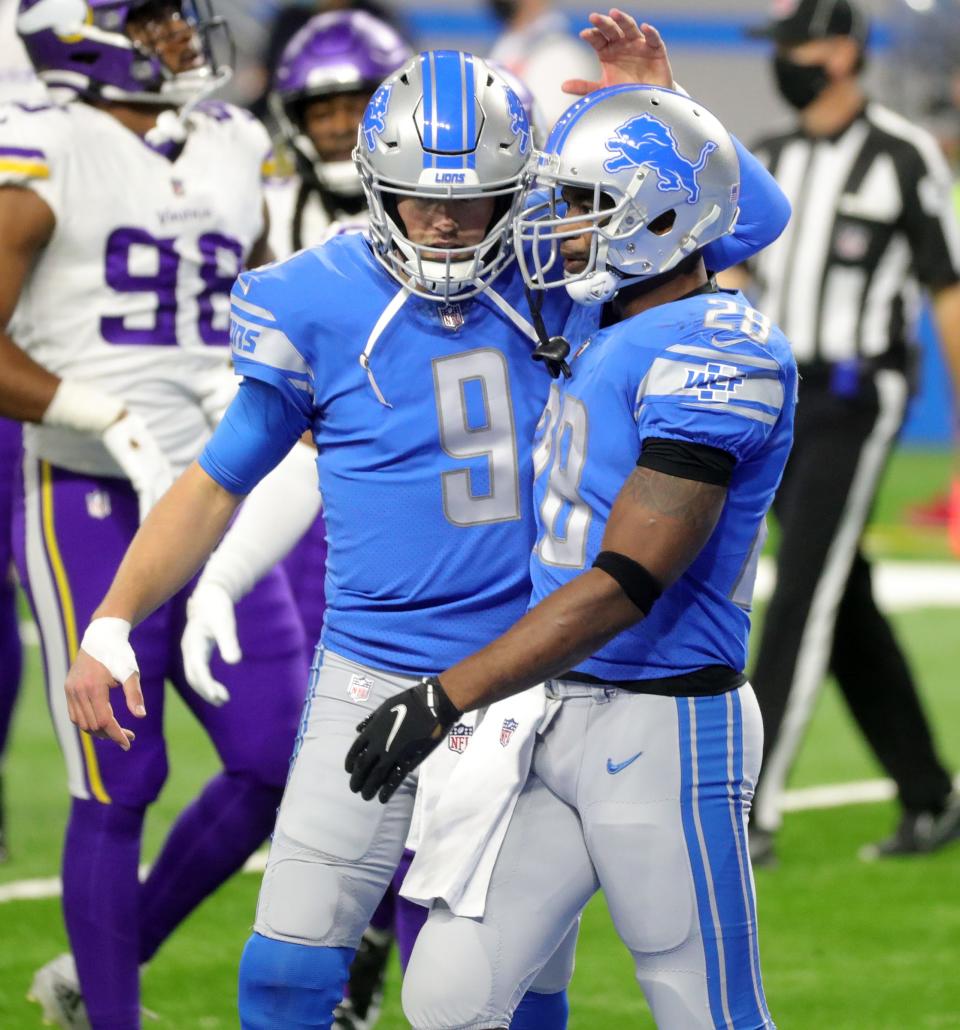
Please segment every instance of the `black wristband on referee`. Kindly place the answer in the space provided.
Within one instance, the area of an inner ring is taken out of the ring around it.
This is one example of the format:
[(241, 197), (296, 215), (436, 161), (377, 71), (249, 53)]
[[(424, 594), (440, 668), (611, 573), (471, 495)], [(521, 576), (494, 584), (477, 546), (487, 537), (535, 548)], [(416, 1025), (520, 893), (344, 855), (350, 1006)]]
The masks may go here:
[(615, 551), (601, 551), (593, 562), (593, 567), (603, 570), (616, 581), (631, 602), (646, 616), (663, 591), (663, 587), (657, 580), (643, 565), (627, 556)]

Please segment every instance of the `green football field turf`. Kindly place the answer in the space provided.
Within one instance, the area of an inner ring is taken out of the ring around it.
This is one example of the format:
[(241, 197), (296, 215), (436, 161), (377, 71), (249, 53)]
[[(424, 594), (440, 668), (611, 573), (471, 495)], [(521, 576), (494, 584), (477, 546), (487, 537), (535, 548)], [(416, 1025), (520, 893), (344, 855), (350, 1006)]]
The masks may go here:
[[(757, 872), (762, 957), (768, 1001), (780, 1027), (789, 1030), (916, 1030), (960, 1026), (960, 845), (929, 858), (865, 865), (855, 857), (860, 844), (887, 834), (897, 817), (893, 804), (872, 804), (789, 814), (780, 842), (780, 867)], [(240, 874), (204, 905), (166, 945), (144, 975), (144, 1004), (160, 1017), (144, 1025), (183, 1030), (235, 1027), (235, 972), (238, 955), (250, 927), (259, 877)], [(12, 860), (0, 869), (0, 884), (56, 875), (60, 837), (66, 808), (61, 762), (48, 724), (37, 650), (29, 647), (27, 673), (5, 772)], [(596, 900), (586, 912), (571, 995), (573, 1030), (653, 1026), (632, 977), (629, 958), (617, 942), (602, 900)], [(960, 623), (956, 610), (926, 609), (897, 614), (895, 624), (916, 668), (945, 759), (955, 771), (960, 765)], [(0, 1030), (27, 1030), (40, 1025), (37, 1009), (23, 1000), (33, 970), (67, 946), (57, 899), (0, 903)], [(882, 495), (870, 549), (888, 557), (947, 557), (941, 532), (905, 530), (898, 522), (904, 505), (929, 498), (945, 481), (947, 464), (942, 454), (906, 453), (898, 459)], [(861, 780), (881, 775), (853, 728), (834, 687), (825, 688), (791, 785), (798, 786)], [(172, 775), (149, 820), (145, 857), (153, 854), (169, 821), (214, 767), (213, 753), (180, 702), (167, 705)], [(402, 1029), (395, 969), (379, 1026), (386, 1030)]]

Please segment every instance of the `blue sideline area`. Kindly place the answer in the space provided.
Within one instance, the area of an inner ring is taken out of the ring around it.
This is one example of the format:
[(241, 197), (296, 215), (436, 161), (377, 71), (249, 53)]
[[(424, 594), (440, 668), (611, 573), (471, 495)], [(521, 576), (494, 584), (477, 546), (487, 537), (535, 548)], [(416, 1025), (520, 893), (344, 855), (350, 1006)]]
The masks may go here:
[[(671, 46), (703, 49), (760, 48), (769, 46), (763, 41), (755, 41), (745, 38), (744, 31), (749, 26), (764, 20), (762, 12), (755, 16), (722, 16), (705, 10), (702, 14), (690, 13), (679, 16), (668, 16), (658, 13), (650, 19), (670, 42)], [(485, 10), (452, 11), (429, 8), (412, 8), (401, 13), (415, 36), (474, 36), (484, 44), (490, 43), (499, 31), (499, 24), (493, 14)], [(891, 42), (891, 31), (885, 23), (875, 21), (871, 27), (870, 47), (875, 50), (885, 49)], [(570, 11), (570, 20), (586, 22), (587, 16), (593, 8)]]

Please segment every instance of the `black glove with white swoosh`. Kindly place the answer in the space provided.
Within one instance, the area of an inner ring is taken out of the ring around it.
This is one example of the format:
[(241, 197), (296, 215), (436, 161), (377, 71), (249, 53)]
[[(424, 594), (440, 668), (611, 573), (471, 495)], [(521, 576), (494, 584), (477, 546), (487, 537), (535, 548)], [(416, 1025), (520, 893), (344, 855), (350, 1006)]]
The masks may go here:
[(430, 677), (384, 702), (358, 726), (358, 736), (348, 752), (345, 765), (350, 777), (350, 789), (370, 801), (379, 790), (379, 801), (386, 803), (410, 772), (424, 760), (442, 741), (451, 727), (463, 715), (449, 699), (437, 677)]

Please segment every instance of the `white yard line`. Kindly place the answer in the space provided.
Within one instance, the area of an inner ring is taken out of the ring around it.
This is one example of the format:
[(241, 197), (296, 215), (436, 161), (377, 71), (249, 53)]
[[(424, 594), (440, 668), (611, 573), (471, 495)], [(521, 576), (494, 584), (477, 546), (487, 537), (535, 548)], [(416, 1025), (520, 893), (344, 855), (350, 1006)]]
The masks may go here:
[[(960, 562), (881, 561), (873, 565), (873, 585), (880, 607), (889, 612), (919, 608), (960, 606)], [(775, 570), (771, 558), (762, 558), (759, 564), (755, 595), (757, 601), (765, 601), (770, 597), (775, 581)]]

